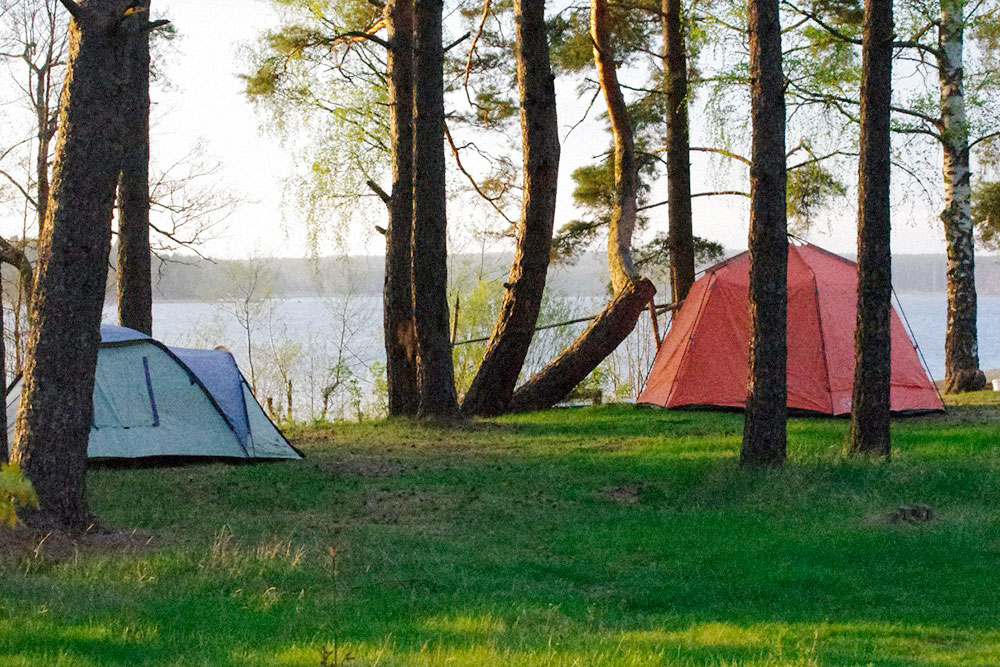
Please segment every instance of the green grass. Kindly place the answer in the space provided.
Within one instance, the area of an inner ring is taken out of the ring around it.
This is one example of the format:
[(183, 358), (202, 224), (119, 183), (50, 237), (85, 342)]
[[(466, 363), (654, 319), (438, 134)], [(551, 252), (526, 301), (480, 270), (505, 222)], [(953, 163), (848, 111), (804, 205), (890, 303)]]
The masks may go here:
[[(849, 460), (841, 455), (847, 426), (844, 420), (802, 419), (790, 421), (790, 461), (782, 471), (744, 471), (735, 464), (743, 420), (737, 414), (680, 412), (622, 406), (554, 411), (506, 418), (458, 430), (403, 423), (370, 423), (294, 434), (310, 458), (300, 463), (93, 470), (89, 479), (93, 508), (104, 523), (154, 534), (153, 548), (131, 553), (90, 550), (58, 560), (25, 556), (0, 564), (0, 665), (320, 665), (320, 648), (334, 645), (353, 656), (348, 665), (997, 665), (1000, 660), (1000, 412), (983, 400), (948, 414), (900, 421), (895, 425), (895, 454), (890, 463)], [(937, 517), (924, 525), (896, 524), (885, 517), (899, 505), (918, 502), (931, 504)]]

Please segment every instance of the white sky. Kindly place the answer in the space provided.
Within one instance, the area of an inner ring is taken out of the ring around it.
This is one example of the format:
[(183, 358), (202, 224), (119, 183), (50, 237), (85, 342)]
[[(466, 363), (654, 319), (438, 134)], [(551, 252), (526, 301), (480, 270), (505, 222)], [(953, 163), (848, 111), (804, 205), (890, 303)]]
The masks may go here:
[[(163, 154), (185, 150), (200, 139), (205, 142), (209, 155), (224, 165), (223, 178), (233, 190), (247, 198), (227, 223), (229, 228), (204, 249), (209, 255), (235, 257), (258, 253), (276, 256), (303, 256), (308, 253), (303, 226), (295, 222), (295, 211), (283, 206), (283, 178), (291, 173), (296, 160), (261, 125), (262, 120), (242, 94), (240, 46), (278, 23), (268, 0), (159, 0), (153, 3), (155, 17), (170, 17), (181, 36), (165, 69), (175, 89), (155, 96), (153, 151)], [(746, 206), (741, 197), (695, 199), (695, 233), (720, 242), (729, 249), (745, 249), (747, 229)], [(570, 173), (608, 145), (599, 123), (593, 121), (578, 128), (563, 149), (556, 227), (573, 217)], [(893, 248), (896, 253), (942, 252), (945, 246), (934, 215), (920, 206), (899, 206), (894, 224)], [(848, 200), (826, 223), (817, 224), (810, 239), (834, 251), (851, 252), (855, 247), (854, 203)], [(583, 104), (570, 98), (576, 96), (572, 86), (560, 86), (560, 124), (565, 126), (575, 121)], [(366, 232), (349, 242), (349, 251), (358, 254), (380, 254), (384, 247), (381, 237)], [(694, 190), (715, 189), (709, 173), (695, 157)], [(666, 227), (666, 209), (653, 211), (654, 231)], [(659, 193), (653, 199), (665, 199), (665, 184), (658, 184)], [(593, 116), (603, 110), (603, 100), (598, 100)]]

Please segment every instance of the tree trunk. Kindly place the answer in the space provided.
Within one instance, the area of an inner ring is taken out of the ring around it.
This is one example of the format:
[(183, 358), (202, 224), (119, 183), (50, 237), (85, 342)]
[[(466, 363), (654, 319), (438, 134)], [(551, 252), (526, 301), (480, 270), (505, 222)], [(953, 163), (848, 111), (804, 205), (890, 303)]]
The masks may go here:
[(751, 92), (752, 162), (750, 173), (751, 197), (749, 244), (750, 268), (749, 300), (751, 319), (751, 339), (749, 381), (741, 456), (741, 464), (749, 466), (780, 466), (786, 457), (787, 388), (786, 383), (787, 249), (784, 80), (783, 76), (779, 0), (748, 0)]
[(855, 371), (851, 417), (850, 450), (855, 453), (889, 456), (891, 446), (890, 417), (891, 345), (890, 332), (891, 301), (890, 190), (890, 112), (893, 27), (892, 0), (866, 0), (864, 14), (863, 56), (861, 86), (858, 233), (858, 297), (855, 345)]
[(522, 412), (549, 408), (562, 400), (626, 339), (633, 330), (638, 319), (655, 293), (655, 288), (649, 280), (641, 279), (626, 286), (579, 337), (555, 359), (514, 392), (510, 407), (511, 412)]
[[(9, 459), (8, 426), (7, 418), (6, 401), (0, 413), (0, 463), (7, 463)], [(6, 396), (7, 382), (6, 353), (4, 334), (4, 327), (2, 303), (0, 303), (0, 382), (2, 382), (5, 397)], [(0, 291), (0, 297), (2, 297), (2, 291)]]
[(668, 201), (668, 225), (672, 294), (672, 302), (677, 303), (685, 299), (694, 281), (695, 269), (691, 193), (687, 59), (681, 0), (662, 0), (662, 20), (667, 139), (666, 146)]
[(390, 416), (415, 416), (420, 406), (416, 364), (417, 346), (413, 315), (413, 289), (411, 276), (413, 228), (413, 0), (389, 0), (386, 6), (388, 41), (393, 47), (388, 53), (387, 62), (393, 180), (391, 196), (388, 203), (389, 216), (386, 234), (387, 247), (384, 289), (384, 334), (386, 349), (386, 376), (388, 388), (388, 410)]
[(444, 139), (443, 54), (442, 34), (443, 0), (415, 0), (414, 70), (421, 75), (414, 77), (413, 212), (413, 242), (412, 257), (413, 305), (418, 347), (417, 365), (420, 402), (418, 415), (438, 419), (455, 419), (461, 416), (457, 400), (449, 334), (449, 309), (447, 299), (447, 253)]
[(49, 151), (53, 135), (51, 128), (50, 110), (48, 104), (49, 97), (48, 86), (51, 75), (51, 60), (45, 67), (36, 73), (36, 85), (34, 105), (36, 114), (37, 134), (36, 162), (35, 166), (36, 186), (37, 218), (40, 236), (43, 230), (45, 221), (50, 188), (49, 177)]
[(977, 298), (975, 286), (974, 231), (971, 213), (970, 152), (963, 77), (964, 41), (964, 0), (943, 0), (939, 33), (939, 64), (940, 100), (944, 158), (945, 208), (941, 215), (947, 241), (948, 269), (948, 320), (945, 350), (945, 392), (950, 393), (980, 390), (986, 385), (985, 375), (979, 368), (977, 329)]
[(517, 411), (545, 409), (559, 402), (581, 381), (595, 369), (633, 330), (640, 315), (655, 293), (655, 288), (649, 280), (638, 275), (631, 257), (631, 242), (637, 214), (637, 173), (632, 130), (627, 108), (618, 82), (610, 32), (610, 21), (607, 0), (591, 0), (591, 34), (598, 79), (606, 100), (614, 142), (615, 198), (609, 225), (608, 253), (610, 273), (615, 296), (598, 317), (568, 348), (514, 393), (510, 409)]
[(532, 339), (540, 309), (546, 281), (554, 223), (560, 153), (554, 81), (551, 70), (544, 14), (544, 0), (515, 0), (516, 53), (522, 134), (524, 195), (515, 257), (506, 285), (506, 291), (497, 322), (482, 361), (462, 404), (463, 412), (468, 415), (497, 415), (507, 410)]
[[(150, 148), (149, 135), (150, 101), (149, 83), (150, 69), (149, 32), (145, 28), (145, 21), (132, 21), (126, 31), (130, 43), (128, 87), (125, 102), (125, 115), (123, 131), (123, 155), (119, 185), (118, 292), (118, 309), (119, 323), (148, 335), (152, 335), (151, 254), (149, 236), (149, 166)], [(148, 17), (150, 1), (140, 2), (142, 16)]]
[(86, 454), (93, 409), (93, 394), (115, 190), (121, 160), (122, 88), (121, 72), (127, 71), (126, 50), (122, 31), (128, 2), (124, 0), (94, 0), (82, 6), (66, 1), (76, 17), (71, 21), (66, 79), (62, 97), (52, 187), (45, 227), (41, 236), (23, 378), (24, 386), (17, 418), (15, 441), (11, 458), (23, 468), (39, 495), (41, 509), (28, 517), (37, 524), (82, 529), (88, 520), (85, 497)]

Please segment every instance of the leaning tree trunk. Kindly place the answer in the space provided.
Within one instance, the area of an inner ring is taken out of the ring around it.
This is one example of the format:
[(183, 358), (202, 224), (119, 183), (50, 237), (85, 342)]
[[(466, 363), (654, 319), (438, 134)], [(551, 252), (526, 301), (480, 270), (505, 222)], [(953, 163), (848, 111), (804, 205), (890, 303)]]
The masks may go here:
[(555, 405), (599, 365), (631, 332), (644, 308), (655, 293), (655, 288), (649, 280), (639, 275), (634, 266), (631, 254), (631, 242), (637, 214), (637, 172), (632, 130), (627, 108), (618, 82), (610, 32), (610, 19), (607, 0), (591, 0), (591, 35), (598, 79), (606, 100), (614, 142), (615, 199), (609, 226), (608, 253), (610, 274), (615, 295), (614, 299), (585, 331), (555, 359), (515, 392), (511, 402), (511, 411), (522, 411), (542, 409)]
[(749, 381), (741, 456), (741, 464), (751, 466), (777, 466), (783, 463), (786, 453), (787, 386), (786, 379), (787, 251), (785, 132), (785, 110), (779, 6), (778, 0), (748, 0), (751, 93), (752, 161), (750, 172), (751, 199), (749, 243), (750, 269), (749, 300), (751, 319), (751, 335)]
[(855, 453), (889, 456), (891, 446), (890, 417), (891, 345), (890, 330), (891, 303), (890, 188), (890, 114), (893, 28), (892, 0), (866, 0), (864, 14), (863, 56), (861, 85), (858, 232), (858, 295), (855, 346), (855, 371), (851, 417), (850, 450)]
[(668, 201), (668, 227), (672, 293), (672, 302), (677, 303), (685, 299), (694, 281), (695, 268), (692, 213), (688, 103), (688, 82), (687, 59), (681, 0), (662, 0), (662, 20), (667, 139), (666, 146)]
[(948, 270), (948, 319), (945, 350), (945, 392), (950, 393), (980, 390), (986, 385), (985, 375), (979, 368), (977, 328), (977, 298), (975, 284), (974, 232), (971, 213), (970, 156), (969, 139), (963, 78), (964, 24), (964, 0), (943, 0), (939, 33), (939, 64), (940, 101), (944, 155), (943, 172), (945, 187), (945, 208), (941, 215), (947, 242)]
[(83, 6), (64, 0), (74, 15), (70, 28), (66, 80), (61, 101), (59, 127), (47, 221), (41, 238), (23, 375), (23, 387), (11, 460), (20, 463), (39, 495), (41, 509), (28, 517), (39, 524), (80, 529), (86, 526), (85, 478), (86, 456), (93, 407), (92, 400), (110, 242), (112, 211), (121, 155), (122, 89), (121, 72), (128, 70), (122, 25), (128, 22), (126, 0), (92, 0)]
[(444, 141), (443, 56), (442, 32), (443, 0), (416, 0), (414, 23), (414, 70), (421, 75), (414, 77), (413, 212), (413, 247), (412, 252), (413, 304), (418, 352), (419, 416), (440, 419), (452, 419), (460, 417), (455, 387), (449, 330), (449, 311), (447, 299), (447, 251)]
[(560, 151), (554, 81), (551, 71), (544, 13), (544, 0), (515, 0), (516, 54), (522, 134), (524, 195), (515, 257), (506, 285), (506, 291), (498, 319), (481, 364), (462, 403), (463, 412), (468, 415), (494, 416), (507, 410), (531, 342), (541, 305), (549, 262), (555, 212)]
[(386, 233), (386, 258), (383, 294), (384, 302), (384, 335), (386, 350), (386, 376), (388, 388), (388, 410), (390, 416), (415, 416), (420, 406), (416, 364), (417, 346), (413, 315), (412, 257), (413, 227), (413, 0), (389, 0), (386, 6), (388, 41), (392, 45), (387, 58), (389, 105), (393, 178), (392, 191), (388, 203), (389, 218)]
[[(149, 33), (138, 20), (128, 26), (127, 37), (130, 43), (128, 88), (126, 93), (123, 150), (119, 189), (118, 283), (117, 287), (119, 324), (152, 335), (151, 253), (149, 234), (149, 217), (150, 207), (149, 178), (150, 66)], [(138, 3), (144, 16), (148, 16), (150, 1)]]

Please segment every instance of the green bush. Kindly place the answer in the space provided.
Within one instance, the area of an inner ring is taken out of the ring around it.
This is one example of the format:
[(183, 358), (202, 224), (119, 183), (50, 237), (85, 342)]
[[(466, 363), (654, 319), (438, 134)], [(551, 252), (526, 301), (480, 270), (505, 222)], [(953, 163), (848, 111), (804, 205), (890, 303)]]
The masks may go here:
[(38, 508), (39, 504), (37, 496), (30, 482), (24, 476), (19, 467), (15, 464), (0, 465), (0, 523), (13, 527), (17, 525), (19, 521), (16, 510), (18, 506)]

